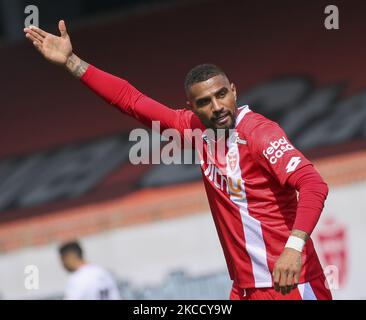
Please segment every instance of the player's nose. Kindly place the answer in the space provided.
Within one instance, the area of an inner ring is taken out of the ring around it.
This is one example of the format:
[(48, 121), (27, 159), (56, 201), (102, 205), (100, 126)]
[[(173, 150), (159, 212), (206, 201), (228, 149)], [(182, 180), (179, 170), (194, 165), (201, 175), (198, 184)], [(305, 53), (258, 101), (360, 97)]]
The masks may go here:
[(216, 99), (213, 99), (212, 102), (212, 111), (215, 113), (219, 113), (223, 110), (223, 106), (221, 105), (220, 104)]

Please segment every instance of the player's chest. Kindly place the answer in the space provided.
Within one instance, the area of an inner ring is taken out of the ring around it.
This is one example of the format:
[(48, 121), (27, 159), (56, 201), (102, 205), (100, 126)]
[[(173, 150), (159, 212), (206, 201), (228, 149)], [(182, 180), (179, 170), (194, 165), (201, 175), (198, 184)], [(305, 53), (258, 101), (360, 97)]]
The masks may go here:
[(249, 149), (247, 140), (239, 134), (235, 133), (225, 140), (224, 145), (210, 140), (206, 140), (203, 146), (201, 157), (201, 167), (204, 177), (212, 185), (226, 194), (241, 196), (244, 186), (244, 180), (249, 182), (258, 170), (256, 163), (254, 161)]
[(241, 135), (235, 132), (227, 138), (217, 141), (209, 139), (203, 139), (202, 151), (197, 150), (201, 161), (201, 166), (204, 170), (209, 165), (215, 166), (219, 171), (228, 176), (234, 175), (238, 172), (250, 167), (253, 163), (252, 155), (251, 155), (247, 140)]

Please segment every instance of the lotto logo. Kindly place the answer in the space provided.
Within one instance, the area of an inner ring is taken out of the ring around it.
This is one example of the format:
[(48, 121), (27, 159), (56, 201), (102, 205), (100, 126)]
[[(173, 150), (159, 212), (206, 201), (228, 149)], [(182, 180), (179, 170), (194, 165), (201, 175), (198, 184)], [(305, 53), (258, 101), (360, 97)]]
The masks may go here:
[(273, 142), (270, 142), (270, 147), (267, 148), (263, 150), (263, 155), (268, 159), (271, 164), (276, 164), (278, 159), (282, 157), (284, 153), (290, 150), (294, 150), (294, 147), (288, 142), (284, 136), (283, 137)]
[(294, 171), (300, 163), (301, 162), (301, 158), (299, 157), (292, 157), (290, 161), (288, 163), (286, 167), (286, 172), (289, 173)]

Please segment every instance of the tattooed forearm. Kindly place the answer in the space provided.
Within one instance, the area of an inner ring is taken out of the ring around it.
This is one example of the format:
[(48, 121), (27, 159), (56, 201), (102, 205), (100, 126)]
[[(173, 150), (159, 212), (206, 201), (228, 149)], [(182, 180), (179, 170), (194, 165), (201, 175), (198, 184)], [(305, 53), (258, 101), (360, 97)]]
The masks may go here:
[(77, 78), (81, 78), (86, 71), (89, 65), (88, 63), (82, 60), (74, 54), (72, 54), (68, 59), (66, 63), (66, 67), (69, 72), (74, 76)]

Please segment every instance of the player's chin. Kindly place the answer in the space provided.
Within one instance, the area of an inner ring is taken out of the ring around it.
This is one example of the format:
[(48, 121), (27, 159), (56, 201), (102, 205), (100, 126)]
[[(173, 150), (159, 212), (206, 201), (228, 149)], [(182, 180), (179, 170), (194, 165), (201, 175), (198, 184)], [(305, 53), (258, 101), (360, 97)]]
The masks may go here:
[(219, 123), (215, 122), (213, 123), (212, 127), (217, 130), (219, 129), (226, 130), (233, 129), (234, 127), (234, 119), (232, 117), (228, 117), (228, 119), (224, 122)]

